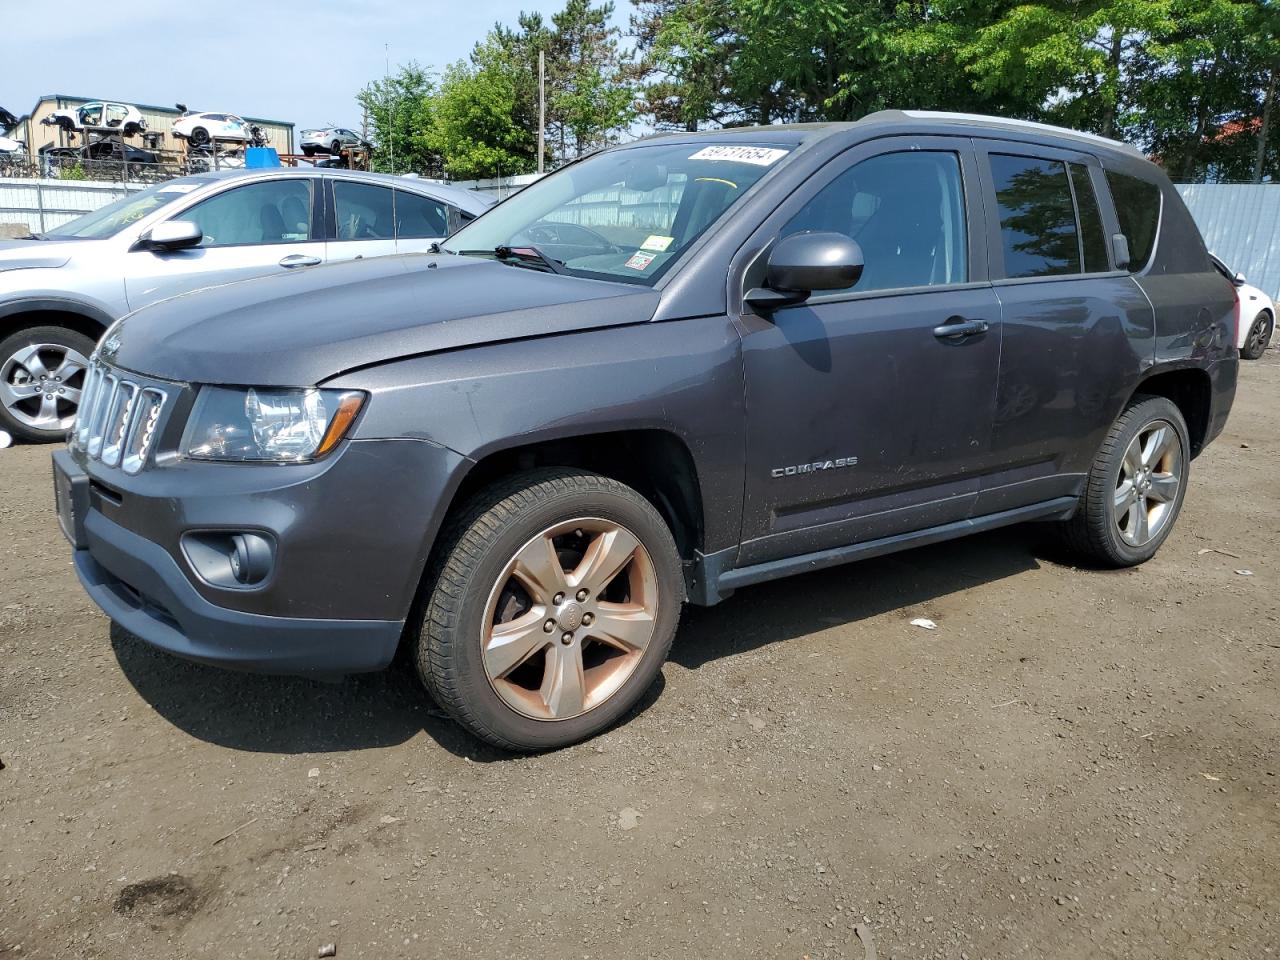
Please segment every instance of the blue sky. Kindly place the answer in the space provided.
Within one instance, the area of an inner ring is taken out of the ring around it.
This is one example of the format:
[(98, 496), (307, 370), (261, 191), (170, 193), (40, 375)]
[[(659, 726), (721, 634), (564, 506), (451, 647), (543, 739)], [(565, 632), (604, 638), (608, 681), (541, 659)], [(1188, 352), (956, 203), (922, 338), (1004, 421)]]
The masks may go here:
[[(5, 52), (0, 73), (0, 105), (21, 116), (44, 94), (62, 94), (168, 106), (180, 101), (197, 110), (219, 110), (297, 123), (299, 128), (329, 123), (357, 127), (360, 119), (353, 95), (367, 82), (382, 76), (388, 42), (392, 65), (413, 60), (436, 69), (465, 56), (496, 20), (514, 24), (520, 9), (552, 14), (564, 1), (436, 0), (230, 0), (176, 3), (171, 0), (131, 0), (107, 7), (88, 0), (59, 0), (52, 8), (38, 3), (5, 3)], [(622, 0), (615, 11), (615, 21), (625, 29), (632, 5)]]

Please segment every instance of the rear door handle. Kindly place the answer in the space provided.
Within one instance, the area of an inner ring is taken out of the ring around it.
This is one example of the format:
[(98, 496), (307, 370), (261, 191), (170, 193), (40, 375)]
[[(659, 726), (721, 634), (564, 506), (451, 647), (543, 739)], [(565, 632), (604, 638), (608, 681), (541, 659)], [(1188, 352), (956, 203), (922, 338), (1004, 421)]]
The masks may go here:
[(934, 328), (933, 333), (935, 337), (945, 340), (959, 340), (969, 336), (974, 336), (988, 332), (989, 324), (983, 320), (971, 320), (955, 316), (948, 319), (945, 323)]
[(290, 268), (306, 266), (313, 266), (321, 263), (321, 258), (303, 254), (292, 254), (286, 256), (279, 261), (279, 265), (285, 268)]

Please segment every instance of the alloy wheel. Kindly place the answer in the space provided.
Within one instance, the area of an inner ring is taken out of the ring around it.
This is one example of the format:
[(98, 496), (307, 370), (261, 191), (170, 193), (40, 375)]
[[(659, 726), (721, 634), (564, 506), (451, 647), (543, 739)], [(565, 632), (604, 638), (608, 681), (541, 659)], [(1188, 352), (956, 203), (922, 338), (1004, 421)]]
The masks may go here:
[(81, 353), (64, 345), (45, 343), (24, 346), (0, 363), (0, 401), (15, 420), (32, 429), (46, 431), (66, 430), (71, 427), (79, 403), (88, 361)]
[(1128, 446), (1121, 464), (1114, 495), (1114, 521), (1123, 540), (1131, 546), (1140, 547), (1150, 542), (1161, 534), (1172, 517), (1183, 478), (1184, 457), (1181, 440), (1175, 426), (1164, 420), (1154, 420), (1141, 429)]
[(1251, 328), (1246, 346), (1246, 351), (1252, 354), (1261, 354), (1265, 348), (1269, 339), (1270, 329), (1269, 320), (1265, 314), (1260, 314)]
[(655, 631), (659, 598), (654, 562), (634, 533), (612, 520), (584, 517), (555, 524), (532, 537), (505, 566), (490, 594), (483, 619), (481, 642), (484, 668), (491, 686), (507, 706), (526, 717), (547, 721), (568, 720), (597, 708), (620, 690), (640, 663)]

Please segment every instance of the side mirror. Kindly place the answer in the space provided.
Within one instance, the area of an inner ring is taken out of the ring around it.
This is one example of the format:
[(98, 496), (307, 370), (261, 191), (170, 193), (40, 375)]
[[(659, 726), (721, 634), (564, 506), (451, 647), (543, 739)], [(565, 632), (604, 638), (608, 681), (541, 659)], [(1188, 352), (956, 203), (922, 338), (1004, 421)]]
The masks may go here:
[(1247, 281), (1245, 275), (1241, 272), (1236, 272), (1233, 277), (1232, 280), (1235, 286), (1240, 287), (1246, 285)]
[(157, 223), (143, 239), (146, 246), (152, 250), (170, 251), (188, 248), (199, 245), (203, 239), (202, 229), (194, 222), (182, 220), (173, 220)]
[(834, 232), (805, 232), (784, 237), (769, 253), (766, 266), (765, 287), (752, 289), (745, 296), (745, 301), (755, 307), (764, 309), (802, 302), (814, 291), (847, 289), (855, 285), (862, 275), (864, 264), (862, 251), (858, 243), (846, 235)]

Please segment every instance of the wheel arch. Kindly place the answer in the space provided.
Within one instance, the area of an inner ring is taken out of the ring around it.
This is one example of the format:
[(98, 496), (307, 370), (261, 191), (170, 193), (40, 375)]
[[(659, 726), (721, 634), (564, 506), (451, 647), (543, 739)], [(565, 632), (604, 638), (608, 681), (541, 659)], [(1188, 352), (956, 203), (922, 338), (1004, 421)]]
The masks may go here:
[(92, 306), (75, 301), (56, 298), (39, 298), (0, 304), (0, 338), (6, 337), (20, 330), (37, 326), (61, 326), (86, 336), (96, 342), (114, 320), (109, 315)]
[(543, 467), (578, 468), (603, 475), (632, 487), (654, 505), (670, 529), (683, 562), (691, 562), (704, 543), (704, 519), (702, 487), (692, 453), (680, 436), (662, 429), (625, 429), (616, 431), (580, 434), (512, 444), (489, 450), (469, 468), (456, 486), (445, 514), (445, 522), (478, 491), (504, 477)]
[(1198, 456), (1204, 448), (1209, 429), (1212, 409), (1213, 383), (1208, 371), (1200, 367), (1183, 367), (1171, 369), (1155, 370), (1138, 383), (1128, 402), (1141, 395), (1165, 397), (1179, 408), (1187, 425), (1192, 457)]

